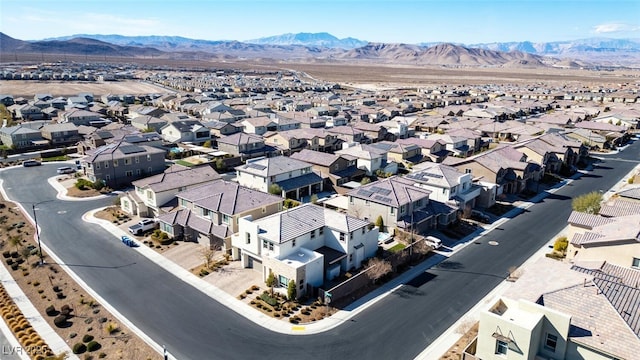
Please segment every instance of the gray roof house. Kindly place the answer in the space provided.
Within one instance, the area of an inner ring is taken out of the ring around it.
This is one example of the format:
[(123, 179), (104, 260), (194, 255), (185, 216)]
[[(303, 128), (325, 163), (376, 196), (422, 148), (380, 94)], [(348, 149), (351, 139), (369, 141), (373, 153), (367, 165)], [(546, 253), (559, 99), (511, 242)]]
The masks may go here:
[(42, 127), (40, 130), (43, 138), (49, 140), (52, 145), (65, 144), (74, 144), (82, 140), (82, 138), (79, 134), (77, 126), (72, 123), (64, 123), (60, 124), (48, 124)]
[(36, 148), (40, 146), (44, 146), (48, 144), (47, 140), (43, 139), (40, 130), (21, 125), (16, 125), (18, 126), (4, 127), (0, 128), (0, 140), (2, 144), (10, 148), (23, 149)]
[(168, 168), (162, 173), (131, 182), (135, 189), (127, 192), (121, 197), (120, 203), (123, 210), (131, 214), (146, 217), (153, 217), (167, 212), (167, 208), (172, 209), (177, 203), (173, 204), (177, 194), (180, 192), (220, 179), (220, 175), (212, 168), (208, 165), (194, 167), (190, 167), (174, 164)]
[(282, 196), (298, 200), (304, 197), (321, 192), (323, 189), (323, 182), (322, 177), (314, 172), (311, 164), (303, 161), (283, 156), (277, 156), (269, 158), (260, 158), (248, 160), (246, 164), (236, 167), (237, 181), (242, 185), (265, 192), (272, 192), (272, 185), (277, 184), (281, 191)]
[(298, 298), (313, 292), (313, 288), (321, 287), (326, 279), (330, 280), (345, 272), (362, 266), (365, 260), (374, 256), (377, 249), (378, 229), (368, 227), (370, 222), (312, 204), (303, 205), (259, 219), (244, 217), (239, 219), (239, 231), (231, 239), (233, 258), (241, 261), (244, 267), (259, 271), (263, 279), (267, 279), (269, 273), (273, 273), (277, 280), (276, 286), (286, 288), (292, 280), (296, 284)]
[(87, 151), (85, 156), (81, 161), (83, 173), (92, 181), (102, 181), (108, 186), (112, 188), (117, 188), (130, 186), (133, 181), (152, 175), (162, 173), (165, 169), (165, 150), (150, 146), (121, 141), (106, 145)]
[(249, 216), (255, 219), (270, 215), (282, 210), (283, 198), (247, 188), (236, 183), (219, 179), (175, 194), (178, 199), (178, 208), (157, 218), (160, 225), (160, 229), (173, 237), (200, 243), (214, 249), (223, 249), (227, 250), (231, 248), (231, 235), (238, 231), (239, 218)]
[(142, 131), (147, 131), (145, 130), (151, 129), (156, 132), (160, 132), (162, 127), (164, 127), (168, 122), (167, 120), (156, 117), (149, 115), (142, 115), (131, 119), (131, 125)]
[(217, 140), (219, 150), (244, 159), (249, 159), (269, 155), (277, 151), (275, 148), (266, 145), (262, 137), (257, 135), (240, 132), (234, 134), (222, 137)]
[(209, 129), (202, 125), (199, 121), (193, 120), (183, 120), (181, 121), (175, 121), (168, 123), (161, 128), (161, 135), (167, 142), (174, 143), (186, 143), (201, 144), (211, 139), (211, 135)]

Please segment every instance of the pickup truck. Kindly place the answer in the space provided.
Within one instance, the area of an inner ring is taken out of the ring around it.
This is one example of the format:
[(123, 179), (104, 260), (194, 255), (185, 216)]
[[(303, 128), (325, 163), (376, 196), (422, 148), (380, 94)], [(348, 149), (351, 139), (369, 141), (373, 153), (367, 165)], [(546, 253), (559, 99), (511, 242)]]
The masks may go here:
[(147, 231), (154, 229), (156, 226), (156, 222), (152, 219), (142, 219), (137, 223), (129, 227), (128, 230), (131, 234), (136, 235), (140, 235)]

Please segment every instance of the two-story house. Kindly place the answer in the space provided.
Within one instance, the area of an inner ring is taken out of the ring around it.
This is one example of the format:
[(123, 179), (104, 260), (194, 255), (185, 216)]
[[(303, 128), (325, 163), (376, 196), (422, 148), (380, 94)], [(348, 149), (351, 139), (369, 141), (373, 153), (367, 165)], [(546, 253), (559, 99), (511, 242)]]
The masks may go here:
[(374, 256), (377, 249), (378, 228), (370, 228), (370, 222), (312, 204), (304, 204), (294, 208), (256, 220), (255, 218), (240, 218), (238, 233), (232, 237), (232, 254), (234, 259), (241, 260), (244, 267), (253, 268), (261, 273), (265, 280), (272, 272), (277, 280), (277, 286), (286, 288), (292, 280), (296, 285), (298, 298), (313, 292), (313, 288), (321, 287), (326, 280), (330, 280), (347, 271), (361, 267), (365, 260)]
[(286, 153), (290, 153), (301, 150), (304, 148), (316, 151), (330, 152), (338, 149), (342, 143), (337, 136), (330, 133), (322, 129), (307, 128), (283, 131), (267, 134), (264, 137), (266, 142), (278, 147)]
[(44, 146), (48, 144), (48, 141), (43, 138), (40, 130), (34, 129), (25, 125), (15, 125), (17, 126), (5, 127), (0, 127), (0, 142), (7, 147), (17, 149), (22, 149), (35, 148), (39, 146)]
[(116, 188), (130, 186), (132, 182), (138, 179), (161, 173), (165, 170), (165, 150), (155, 147), (137, 144), (132, 144), (124, 141), (120, 141), (86, 151), (86, 155), (81, 161), (83, 173), (92, 181), (102, 181), (107, 187)]
[(481, 188), (472, 182), (473, 179), (471, 173), (464, 173), (453, 167), (436, 163), (426, 162), (418, 165), (413, 168), (411, 173), (406, 175), (405, 178), (412, 180), (419, 186), (431, 191), (430, 199), (456, 206), (461, 211), (466, 211), (472, 209), (476, 204), (476, 198), (481, 194)]
[(414, 180), (394, 176), (364, 185), (347, 193), (348, 199), (348, 214), (358, 217), (370, 222), (375, 222), (380, 215), (385, 227), (392, 229), (397, 228), (407, 231), (413, 230), (419, 232), (450, 224), (456, 220), (457, 208), (428, 199), (432, 191), (416, 186)]
[(323, 191), (323, 182), (322, 177), (314, 172), (310, 163), (283, 156), (278, 156), (269, 158), (258, 158), (249, 160), (243, 165), (236, 167), (237, 182), (244, 186), (266, 192), (274, 192), (272, 185), (277, 185), (281, 192), (281, 196), (297, 200)]
[(125, 192), (120, 198), (120, 206), (122, 210), (130, 214), (145, 217), (155, 217), (166, 212), (163, 206), (170, 208), (175, 205), (169, 203), (176, 199), (176, 194), (207, 183), (220, 179), (219, 174), (212, 168), (208, 165), (204, 165), (195, 167), (190, 167), (174, 164), (168, 168), (162, 173), (131, 182), (135, 190)]
[(231, 135), (221, 137), (217, 141), (218, 149), (232, 155), (240, 157), (244, 160), (265, 156), (269, 156), (278, 152), (276, 149), (265, 144), (264, 140), (261, 136), (252, 134), (247, 134), (243, 132), (239, 132)]
[(199, 186), (177, 193), (178, 205), (177, 209), (168, 213), (160, 215), (157, 219), (160, 225), (160, 229), (172, 237), (200, 243), (214, 249), (219, 249), (227, 251), (231, 250), (231, 235), (238, 231), (240, 218), (249, 216), (255, 220), (278, 212), (282, 210), (283, 198), (247, 188), (236, 183), (223, 180), (216, 180)]
[(199, 121), (193, 120), (184, 120), (180, 121), (176, 121), (168, 123), (161, 128), (161, 134), (164, 140), (171, 143), (185, 143), (202, 144), (206, 141), (211, 140), (211, 134), (208, 128), (202, 125)]
[(397, 163), (387, 163), (387, 152), (372, 146), (364, 144), (358, 144), (335, 152), (335, 154), (342, 156), (348, 156), (356, 159), (357, 167), (366, 171), (366, 175), (370, 176), (374, 174), (379, 170), (384, 172), (393, 174), (397, 173)]
[(316, 173), (320, 173), (320, 176), (325, 180), (324, 188), (338, 190), (337, 188), (350, 181), (361, 179), (365, 174), (365, 170), (357, 168), (356, 163), (356, 159), (349, 156), (343, 156), (310, 150), (304, 149), (302, 151), (292, 154), (290, 158), (304, 161), (311, 164)]
[(82, 138), (79, 134), (77, 126), (72, 123), (63, 123), (59, 124), (48, 124), (42, 127), (40, 130), (43, 138), (49, 140), (50, 144), (55, 146), (59, 145), (63, 145), (74, 144), (82, 140)]
[(95, 112), (79, 109), (74, 109), (64, 113), (60, 115), (61, 123), (67, 122), (72, 123), (77, 126), (83, 125), (87, 126), (91, 125), (105, 122), (101, 115)]
[(147, 131), (151, 130), (160, 133), (161, 129), (169, 122), (167, 120), (152, 116), (148, 115), (144, 115), (142, 116), (138, 116), (130, 120), (131, 125), (141, 131)]
[(422, 149), (417, 145), (409, 143), (406, 144), (397, 142), (383, 141), (368, 145), (386, 152), (387, 159), (399, 163), (414, 164), (422, 161)]
[(360, 143), (364, 141), (364, 132), (355, 128), (351, 126), (336, 126), (325, 130), (328, 132), (336, 136), (344, 142), (349, 143)]

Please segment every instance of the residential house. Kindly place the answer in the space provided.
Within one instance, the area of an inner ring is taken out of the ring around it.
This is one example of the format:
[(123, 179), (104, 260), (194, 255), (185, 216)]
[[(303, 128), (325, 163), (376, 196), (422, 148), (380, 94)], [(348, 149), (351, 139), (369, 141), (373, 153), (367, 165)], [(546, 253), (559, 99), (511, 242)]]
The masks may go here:
[(427, 230), (447, 225), (457, 220), (457, 208), (435, 201), (430, 200), (431, 191), (415, 185), (414, 180), (396, 176), (379, 180), (362, 186), (347, 193), (349, 199), (348, 208), (348, 214), (372, 222), (377, 222), (378, 216), (382, 218), (385, 227), (392, 229), (398, 228), (407, 231), (423, 232)]
[(463, 359), (564, 359), (634, 359), (640, 346), (640, 323), (638, 315), (640, 311), (640, 290), (638, 286), (638, 271), (626, 268), (603, 267), (597, 268), (587, 268), (542, 258), (531, 266), (527, 270), (502, 297), (481, 313), (477, 338), (464, 350)]
[(90, 181), (101, 181), (107, 186), (113, 188), (118, 188), (130, 186), (133, 181), (152, 175), (162, 173), (165, 169), (165, 150), (147, 145), (133, 144), (124, 141), (120, 141), (106, 145), (87, 151), (85, 156), (81, 161), (83, 173), (88, 177)]
[(366, 175), (370, 176), (380, 171), (393, 174), (397, 173), (397, 163), (387, 161), (387, 152), (378, 148), (363, 144), (357, 144), (335, 152), (335, 154), (342, 156), (348, 156), (357, 159), (357, 167), (366, 171)]
[(381, 141), (367, 146), (376, 148), (386, 152), (387, 159), (399, 163), (412, 165), (423, 161), (422, 150), (419, 146), (410, 143), (406, 144), (397, 142)]
[[(358, 121), (353, 124), (353, 128), (354, 128), (363, 132), (365, 137), (369, 141), (365, 140), (363, 142), (375, 142), (389, 139), (387, 138), (388, 133), (386, 128), (377, 124), (373, 124), (363, 121)], [(389, 137), (393, 138), (393, 134)]]
[(9, 108), (14, 110), (12, 111), (14, 119), (17, 119), (26, 121), (41, 120), (46, 118), (46, 117), (41, 108), (34, 105), (29, 104), (25, 104), (21, 105), (16, 104), (9, 107)]
[(261, 273), (263, 280), (267, 279), (270, 273), (276, 277), (276, 287), (287, 288), (291, 281), (296, 285), (296, 293), (298, 297), (314, 294), (314, 289), (323, 286), (326, 280), (334, 279), (341, 273), (361, 267), (365, 260), (374, 256), (377, 250), (378, 228), (370, 228), (370, 222), (312, 204), (304, 204), (285, 211), (258, 219), (247, 217), (240, 219), (238, 233), (232, 236), (233, 258), (241, 261), (244, 267), (253, 268)]
[(306, 162), (284, 156), (277, 156), (269, 158), (260, 158), (247, 160), (246, 164), (236, 167), (236, 176), (238, 183), (244, 186), (266, 192), (270, 192), (274, 191), (271, 185), (277, 185), (280, 190), (279, 195), (288, 198), (299, 200), (303, 198), (323, 191), (323, 181), (322, 177), (314, 172), (311, 164)]
[(170, 122), (161, 128), (161, 134), (164, 140), (171, 143), (192, 143), (198, 145), (211, 140), (211, 134), (209, 130), (198, 121), (194, 120), (185, 120), (179, 121)]
[(468, 142), (468, 138), (460, 136), (451, 135), (445, 134), (431, 134), (425, 137), (425, 139), (430, 140), (434, 140), (444, 142), (445, 146), (445, 149), (449, 151), (453, 156), (462, 157), (466, 157), (472, 155), (475, 150), (469, 146)]
[(420, 138), (411, 137), (404, 139), (398, 139), (395, 143), (406, 145), (412, 144), (418, 146), (421, 150), (421, 155), (430, 161), (439, 163), (443, 161), (450, 153), (450, 151), (446, 149), (446, 145), (443, 141), (439, 140), (432, 140)]
[(342, 143), (337, 136), (328, 132), (323, 129), (303, 128), (299, 129), (291, 130), (269, 133), (264, 136), (265, 142), (280, 149), (285, 153), (292, 153), (303, 149), (304, 148), (316, 151), (331, 152), (339, 149)]
[(640, 232), (640, 214), (615, 217), (606, 217), (573, 211), (568, 219), (569, 229), (569, 245), (566, 251), (568, 260), (575, 263), (589, 261), (603, 261), (620, 266), (640, 268), (640, 240), (637, 236)]
[(588, 129), (576, 128), (566, 132), (566, 137), (576, 140), (580, 142), (590, 149), (610, 149), (613, 145), (610, 139), (608, 139), (598, 133)]
[(353, 180), (360, 180), (365, 174), (364, 170), (357, 168), (356, 163), (356, 159), (348, 156), (343, 156), (331, 154), (305, 149), (301, 151), (293, 154), (289, 158), (304, 161), (311, 164), (314, 171), (319, 174), (325, 180), (324, 187), (326, 189), (334, 188), (334, 190), (346, 183)]
[(7, 147), (15, 149), (23, 149), (36, 148), (42, 146), (48, 145), (48, 141), (43, 138), (40, 130), (29, 127), (24, 124), (8, 127), (0, 127), (0, 142)]
[(527, 161), (527, 156), (510, 146), (504, 146), (464, 159), (456, 159), (449, 157), (443, 163), (455, 167), (461, 171), (467, 172), (471, 173), (474, 178), (493, 183), (499, 186), (498, 191), (496, 195), (507, 194), (517, 194), (527, 189), (531, 191), (536, 191), (538, 183), (544, 173), (544, 168), (539, 164)]
[(146, 131), (151, 130), (160, 133), (162, 128), (167, 125), (168, 121), (160, 118), (149, 115), (145, 115), (141, 116), (138, 116), (130, 120), (130, 124), (141, 131)]
[(336, 126), (325, 130), (329, 133), (335, 135), (339, 139), (347, 143), (359, 143), (363, 142), (364, 138), (364, 132), (360, 130), (356, 129), (351, 126)]
[(209, 129), (212, 137), (219, 138), (225, 136), (234, 134), (242, 131), (242, 127), (235, 123), (231, 123), (220, 121), (208, 121), (201, 123)]
[(473, 179), (471, 174), (462, 172), (456, 168), (442, 164), (429, 162), (425, 162), (414, 166), (411, 173), (407, 174), (405, 178), (412, 180), (416, 183), (416, 185), (431, 191), (430, 199), (455, 206), (462, 212), (469, 214), (471, 209), (476, 206), (476, 200), (480, 195), (481, 191), (481, 187), (473, 183)]
[(84, 125), (91, 125), (93, 126), (97, 124), (104, 125), (110, 121), (104, 119), (100, 114), (91, 111), (80, 109), (74, 109), (69, 111), (65, 112), (58, 117), (60, 118), (59, 122), (64, 123), (72, 123), (77, 126)]
[(235, 156), (240, 157), (244, 160), (248, 159), (276, 154), (278, 151), (271, 146), (267, 146), (261, 136), (240, 132), (234, 134), (222, 137), (217, 140), (219, 150)]
[(160, 229), (175, 238), (198, 243), (208, 246), (212, 249), (231, 251), (231, 235), (239, 231), (239, 219), (249, 216), (255, 220), (278, 212), (282, 210), (283, 199), (277, 196), (250, 189), (233, 182), (220, 179), (177, 193), (178, 208), (168, 213), (160, 215), (157, 219), (160, 225)]
[[(122, 210), (134, 216), (149, 217), (155, 217), (167, 212), (162, 207), (176, 199), (176, 195), (180, 192), (209, 183), (216, 180), (220, 179), (220, 175), (212, 168), (208, 165), (204, 165), (195, 167), (190, 167), (174, 164), (168, 168), (162, 173), (137, 180), (132, 182), (135, 189), (124, 193), (120, 198), (120, 206)], [(170, 204), (169, 208), (176, 206)]]
[(40, 130), (43, 138), (49, 140), (50, 144), (55, 146), (60, 145), (76, 144), (78, 142), (82, 140), (82, 138), (79, 134), (77, 126), (72, 123), (64, 123), (60, 124), (48, 124), (42, 127)]

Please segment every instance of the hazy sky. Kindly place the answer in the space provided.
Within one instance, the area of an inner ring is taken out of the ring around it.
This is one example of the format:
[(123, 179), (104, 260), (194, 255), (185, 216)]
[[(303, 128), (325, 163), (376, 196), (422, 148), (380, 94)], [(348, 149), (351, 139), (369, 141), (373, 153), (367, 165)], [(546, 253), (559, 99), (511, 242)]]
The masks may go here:
[(499, 41), (545, 41), (568, 40), (592, 37), (640, 38), (640, 0), (582, 0), (578, 1), (556, 0), (330, 0), (282, 0), (278, 1), (256, 0), (109, 0), (0, 0), (0, 31), (16, 39), (33, 40), (77, 34), (164, 35), (173, 35), (206, 40), (246, 40), (286, 33), (309, 32), (328, 32), (340, 38), (351, 37), (374, 42), (414, 43), (425, 42), (455, 42), (468, 44)]

